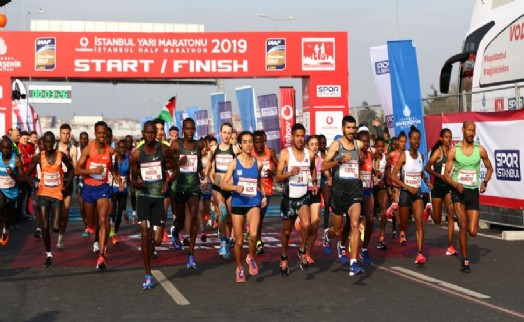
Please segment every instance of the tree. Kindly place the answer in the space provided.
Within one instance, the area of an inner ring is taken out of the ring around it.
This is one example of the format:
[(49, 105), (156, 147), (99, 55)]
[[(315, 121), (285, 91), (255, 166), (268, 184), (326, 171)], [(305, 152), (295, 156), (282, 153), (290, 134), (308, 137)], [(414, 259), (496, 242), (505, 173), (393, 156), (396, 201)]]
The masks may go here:
[(427, 94), (428, 98), (423, 100), (424, 108), (424, 114), (436, 114), (451, 113), (458, 112), (459, 101), (460, 97), (458, 94), (458, 87), (457, 83), (451, 84), (449, 92), (451, 94), (444, 96), (439, 94), (433, 83), (430, 87), (431, 93)]

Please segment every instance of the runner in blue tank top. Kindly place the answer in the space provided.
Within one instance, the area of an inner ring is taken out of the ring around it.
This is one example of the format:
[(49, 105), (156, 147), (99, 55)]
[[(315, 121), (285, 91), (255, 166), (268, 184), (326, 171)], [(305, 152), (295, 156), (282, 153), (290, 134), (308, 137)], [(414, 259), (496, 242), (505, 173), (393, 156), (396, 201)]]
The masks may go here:
[(250, 154), (253, 147), (253, 133), (246, 131), (239, 133), (238, 140), (242, 152), (230, 163), (221, 183), (222, 191), (232, 191), (231, 206), (231, 210), (233, 226), (233, 230), (235, 234), (235, 244), (234, 251), (237, 265), (236, 270), (236, 282), (245, 282), (246, 280), (242, 263), (243, 232), (244, 222), (247, 221), (250, 228), (249, 235), (249, 249), (246, 261), (249, 267), (249, 271), (250, 275), (258, 275), (258, 268), (254, 258), (255, 256), (258, 225), (260, 224), (260, 215), (261, 207), (265, 207), (267, 203), (267, 198), (261, 180), (261, 175), (262, 163)]
[(112, 205), (112, 210), (111, 218), (114, 224), (110, 231), (110, 235), (113, 244), (117, 244), (119, 241), (117, 236), (122, 219), (122, 216), (126, 209), (129, 182), (130, 166), (129, 158), (127, 154), (126, 144), (125, 140), (120, 140), (117, 144), (115, 164), (118, 168), (118, 172), (120, 173), (120, 183), (114, 182), (113, 185), (113, 195), (111, 199)]
[(1, 157), (0, 168), (0, 219), (3, 224), (3, 229), (0, 238), (0, 245), (5, 246), (9, 240), (8, 232), (10, 225), (16, 206), (17, 199), (19, 195), (19, 183), (23, 181), (23, 174), (24, 174), (22, 162), (20, 158), (13, 150), (13, 143), (9, 138), (4, 137), (1, 142), (0, 159)]

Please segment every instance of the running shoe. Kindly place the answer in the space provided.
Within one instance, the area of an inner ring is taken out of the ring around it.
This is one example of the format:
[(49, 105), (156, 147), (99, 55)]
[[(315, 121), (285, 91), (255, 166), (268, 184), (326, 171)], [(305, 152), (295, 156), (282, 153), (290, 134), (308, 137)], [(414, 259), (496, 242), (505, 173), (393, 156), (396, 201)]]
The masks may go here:
[(51, 256), (47, 256), (46, 260), (44, 264), (44, 268), (49, 268), (53, 267), (54, 261), (53, 262), (53, 257)]
[(332, 253), (331, 246), (331, 242), (329, 239), (328, 234), (329, 228), (327, 228), (324, 230), (323, 239), (323, 243), (324, 253), (328, 255), (329, 255)]
[(393, 230), (390, 236), (390, 237), (394, 239), (397, 238), (397, 231), (395, 230)]
[(186, 263), (187, 269), (196, 269), (196, 264), (194, 258), (194, 256), (193, 255), (189, 255), (188, 258), (187, 265)]
[(372, 261), (369, 255), (369, 253), (367, 249), (366, 250), (362, 249), (360, 253), (360, 256), (363, 260), (365, 265), (371, 265), (372, 263)]
[(344, 265), (348, 263), (348, 260), (345, 248), (346, 247), (341, 245), (341, 241), (340, 240), (337, 244), (337, 247), (338, 255), (340, 263)]
[(469, 260), (465, 259), (463, 259), (461, 263), (461, 272), (466, 273), (470, 273), (470, 265)]
[(418, 253), (415, 260), (415, 263), (419, 265), (424, 265), (426, 263), (426, 259), (422, 253)]
[(407, 244), (407, 240), (405, 234), (401, 234), (400, 237), (400, 245), (405, 246)]
[(228, 260), (230, 257), (230, 251), (231, 245), (234, 245), (234, 242), (232, 243), (226, 240), (225, 245), (225, 251), (224, 256), (223, 254), (224, 259)]
[(447, 256), (458, 255), (457, 250), (453, 247), (455, 246), (451, 245), (447, 248), (446, 253)]
[(37, 238), (41, 238), (42, 236), (42, 232), (40, 228), (38, 228), (35, 230), (34, 237)]
[(188, 236), (185, 236), (182, 243), (184, 247), (185, 245), (186, 247), (189, 246), (190, 242), (190, 240)]
[(129, 224), (130, 222), (130, 220), (128, 214), (126, 210), (123, 210), (122, 214), (124, 219), (125, 224)]
[(377, 244), (377, 249), (383, 250), (387, 250), (387, 246), (384, 241), (379, 241)]
[(111, 227), (109, 235), (109, 237), (113, 237), (115, 233), (115, 228), (113, 227)]
[(172, 226), (170, 231), (172, 240), (172, 244), (175, 250), (182, 250), (183, 247), (178, 236), (176, 236), (175, 232), (175, 228), (176, 227)]
[(61, 235), (59, 234), (57, 243), (56, 247), (59, 249), (63, 249), (64, 248), (63, 235)]
[(242, 283), (246, 282), (246, 278), (244, 273), (244, 269), (242, 268), (236, 268), (236, 274), (235, 272), (236, 278), (236, 282), (238, 283)]
[(364, 270), (360, 267), (356, 261), (352, 264), (351, 264), (349, 272), (349, 276), (354, 276), (359, 275), (364, 273)]
[(314, 259), (313, 259), (309, 253), (306, 253), (307, 261), (309, 265), (311, 265), (315, 263)]
[(146, 274), (145, 276), (145, 280), (143, 284), (142, 285), (142, 289), (144, 290), (148, 290), (152, 289), (153, 285), (152, 283), (153, 281), (153, 276), (151, 275)]
[(281, 259), (280, 262), (280, 269), (282, 276), (289, 276), (290, 272), (287, 259)]
[(301, 224), (300, 217), (297, 216), (295, 221), (294, 226), (297, 231), (300, 231), (301, 229)]
[(206, 243), (207, 241), (207, 235), (204, 233), (202, 233), (201, 236), (201, 242)]
[(392, 218), (394, 214), (393, 215), (394, 210), (397, 210), (398, 208), (398, 204), (396, 203), (392, 203), (390, 207), (387, 209), (386, 214), (387, 219), (391, 219)]
[(432, 216), (432, 205), (431, 203), (427, 203), (424, 212), (424, 216), (423, 218), (424, 222), (428, 222), (430, 216), (431, 218)]
[(258, 275), (258, 267), (256, 263), (254, 258), (250, 258), (249, 256), (250, 255), (246, 256), (246, 261), (249, 267), (249, 271), (250, 275)]
[(308, 264), (307, 257), (305, 253), (301, 253), (300, 249), (297, 253), (299, 259), (299, 263), (301, 270), (306, 271), (308, 270)]
[(224, 238), (222, 236), (221, 239), (220, 246), (218, 252), (218, 253), (220, 256), (224, 256), (224, 255), (226, 251), (226, 242)]
[(101, 255), (100, 254), (97, 261), (96, 268), (99, 270), (105, 270), (107, 268), (105, 258)]
[(86, 228), (89, 234), (94, 234), (95, 230), (94, 227), (87, 226), (89, 227)]
[(164, 229), (162, 241), (162, 243), (164, 243), (168, 241), (168, 238), (166, 230)]
[(82, 235), (83, 238), (88, 238), (90, 235), (90, 233), (88, 229), (86, 228)]
[(100, 249), (99, 246), (99, 242), (94, 242), (93, 245), (93, 251), (94, 253), (98, 253)]
[(112, 243), (114, 244), (118, 244), (119, 242), (119, 240), (116, 234), (111, 237), (112, 239)]
[(257, 241), (256, 248), (256, 255), (261, 255), (265, 253), (264, 249), (264, 245), (263, 242), (259, 241)]

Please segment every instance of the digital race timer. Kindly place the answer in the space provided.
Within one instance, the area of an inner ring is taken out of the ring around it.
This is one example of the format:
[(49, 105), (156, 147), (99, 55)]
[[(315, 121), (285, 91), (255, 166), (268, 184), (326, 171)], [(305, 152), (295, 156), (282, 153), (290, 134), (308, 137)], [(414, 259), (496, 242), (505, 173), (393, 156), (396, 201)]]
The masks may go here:
[(37, 85), (30, 85), (29, 88), (28, 103), (72, 103), (72, 86), (59, 86)]

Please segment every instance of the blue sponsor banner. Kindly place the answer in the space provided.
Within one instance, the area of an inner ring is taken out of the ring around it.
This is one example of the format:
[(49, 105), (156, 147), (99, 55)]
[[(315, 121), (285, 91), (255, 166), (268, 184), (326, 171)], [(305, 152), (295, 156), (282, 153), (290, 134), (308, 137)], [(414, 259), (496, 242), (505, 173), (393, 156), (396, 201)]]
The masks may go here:
[(277, 154), (280, 150), (280, 133), (279, 122), (278, 103), (278, 99), (276, 94), (269, 94), (267, 95), (262, 95), (257, 97), (259, 108), (260, 106), (260, 111), (263, 129), (265, 131), (267, 138), (267, 147), (274, 149)]
[(236, 93), (237, 99), (239, 106), (239, 114), (241, 117), (242, 130), (252, 132), (256, 130), (257, 126), (255, 111), (255, 104), (254, 89), (249, 86), (244, 87), (236, 88)]
[(211, 108), (213, 119), (213, 129), (215, 136), (218, 136), (219, 132), (220, 125), (221, 125), (219, 121), (220, 119), (219, 103), (224, 102), (226, 101), (226, 97), (224, 93), (220, 92), (216, 92), (218, 93), (212, 93), (211, 96)]
[(181, 111), (176, 111), (175, 114), (175, 124), (179, 129), (179, 137), (182, 137), (182, 123), (185, 117), (185, 112)]
[[(416, 126), (421, 133), (421, 141), (419, 151), (424, 157), (427, 163), (427, 151), (423, 107), (421, 99), (420, 83), (419, 76), (416, 52), (416, 48), (411, 40), (406, 40), (402, 41), (387, 41), (391, 86), (394, 127), (396, 136), (403, 130), (408, 135), (411, 125)], [(422, 188), (423, 192), (428, 192), (428, 188), (423, 184)]]

